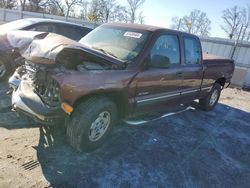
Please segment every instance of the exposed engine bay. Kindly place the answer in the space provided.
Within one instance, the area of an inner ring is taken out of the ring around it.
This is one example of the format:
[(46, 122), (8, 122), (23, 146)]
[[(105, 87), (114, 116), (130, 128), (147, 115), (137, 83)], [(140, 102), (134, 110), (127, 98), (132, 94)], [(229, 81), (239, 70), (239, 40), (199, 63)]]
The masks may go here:
[(95, 70), (107, 70), (112, 69), (111, 65), (107, 61), (94, 57), (79, 50), (65, 49), (67, 50), (65, 50), (59, 54), (56, 60), (57, 64), (66, 69), (80, 71), (80, 72), (84, 71)]
[[(102, 65), (98, 63), (85, 60), (79, 56), (72, 56), (67, 54), (66, 56), (60, 56), (58, 60), (60, 64), (52, 65), (43, 65), (35, 64), (31, 62), (27, 61), (23, 66), (18, 67), (14, 75), (10, 78), (9, 83), (13, 90), (16, 90), (21, 81), (24, 80), (29, 81), (32, 85), (33, 90), (41, 99), (44, 103), (50, 107), (55, 107), (60, 104), (60, 100), (59, 87), (57, 82), (53, 79), (52, 75), (54, 74), (69, 73), (74, 74), (75, 71), (83, 73), (87, 71), (101, 71), (110, 69), (110, 66)], [(74, 59), (71, 62), (70, 59)]]

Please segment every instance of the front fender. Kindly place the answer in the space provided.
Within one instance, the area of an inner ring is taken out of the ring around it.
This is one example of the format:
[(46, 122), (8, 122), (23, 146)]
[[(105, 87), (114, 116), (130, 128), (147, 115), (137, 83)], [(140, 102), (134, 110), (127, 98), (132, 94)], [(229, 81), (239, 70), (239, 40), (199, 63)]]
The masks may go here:
[(73, 105), (74, 105), (76, 101), (83, 97), (88, 95), (101, 93), (108, 92), (120, 92), (130, 97), (134, 96), (136, 87), (130, 84), (133, 77), (136, 73), (134, 71), (122, 70), (108, 70), (104, 71), (96, 71), (76, 72), (76, 71), (69, 73), (63, 73), (52, 76), (58, 82), (60, 90), (60, 96), (62, 101), (66, 101)]

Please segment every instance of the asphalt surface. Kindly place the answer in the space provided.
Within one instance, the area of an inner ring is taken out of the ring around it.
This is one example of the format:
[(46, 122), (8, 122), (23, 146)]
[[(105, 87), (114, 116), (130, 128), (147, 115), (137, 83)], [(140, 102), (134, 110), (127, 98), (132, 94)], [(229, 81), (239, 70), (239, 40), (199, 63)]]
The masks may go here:
[(25, 117), (17, 117), (10, 109), (10, 98), (5, 95), (6, 85), (1, 84), (0, 90), (0, 187), (108, 187), (226, 187), (237, 187), (241, 188), (250, 187), (250, 93), (235, 89), (228, 89), (224, 91), (220, 102), (213, 111), (207, 112), (195, 109), (138, 126), (133, 126), (122, 123), (116, 126), (108, 140), (102, 148), (90, 153), (78, 153), (71, 148), (65, 138), (62, 125), (48, 126), (42, 126)]

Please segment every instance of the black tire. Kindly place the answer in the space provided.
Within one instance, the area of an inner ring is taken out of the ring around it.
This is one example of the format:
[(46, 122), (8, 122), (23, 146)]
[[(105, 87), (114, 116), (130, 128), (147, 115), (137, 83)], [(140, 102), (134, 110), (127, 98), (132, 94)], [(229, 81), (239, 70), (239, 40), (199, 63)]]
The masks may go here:
[(3, 56), (0, 56), (0, 81), (3, 81), (7, 79), (10, 75), (12, 71), (11, 64), (9, 63), (12, 63), (7, 60), (9, 59)]
[[(115, 104), (109, 98), (103, 97), (93, 97), (86, 100), (79, 105), (71, 116), (66, 126), (67, 130), (67, 136), (72, 147), (80, 151), (90, 151), (96, 149), (102, 145), (112, 129), (113, 126), (116, 121), (117, 115), (117, 108)], [(107, 127), (102, 136), (97, 140), (90, 140), (93, 139), (93, 134), (91, 137), (91, 128), (93, 124), (98, 125), (94, 123), (102, 116), (100, 115), (103, 114), (102, 118), (107, 118), (103, 116), (110, 116), (109, 121), (110, 122)]]
[(221, 85), (217, 83), (215, 83), (213, 87), (209, 93), (206, 97), (199, 100), (199, 104), (201, 108), (202, 109), (206, 111), (209, 111), (213, 109), (216, 105), (217, 104), (220, 97), (221, 91)]

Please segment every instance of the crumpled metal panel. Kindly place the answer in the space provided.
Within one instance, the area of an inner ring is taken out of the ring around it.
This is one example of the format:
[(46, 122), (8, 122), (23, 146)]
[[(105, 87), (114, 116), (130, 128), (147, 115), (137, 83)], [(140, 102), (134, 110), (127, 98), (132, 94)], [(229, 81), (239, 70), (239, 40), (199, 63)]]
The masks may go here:
[(78, 42), (57, 34), (51, 33), (42, 32), (26, 31), (13, 31), (6, 33), (0, 33), (0, 52), (5, 53), (14, 49), (23, 57), (27, 60), (34, 63), (43, 64), (55, 64), (58, 56), (62, 52), (67, 49), (74, 50), (78, 50), (106, 60), (113, 64), (119, 64), (124, 63), (119, 60), (105, 55), (92, 49), (91, 49), (84, 45)]
[(20, 53), (24, 58), (31, 61), (35, 63), (47, 64), (51, 64), (55, 63), (57, 55), (65, 48), (78, 49), (84, 46), (81, 44), (68, 38), (56, 34), (43, 32), (25, 31), (13, 31), (6, 33), (0, 33), (0, 51), (5, 52), (14, 49)]
[(80, 49), (84, 48), (84, 46), (77, 42), (63, 36), (51, 33), (49, 33), (45, 36), (36, 36), (35, 38), (26, 50), (22, 54), (22, 55), (26, 60), (30, 60), (34, 63), (45, 64), (52, 64), (56, 63), (56, 59), (59, 53), (65, 49), (67, 48), (74, 49)]
[(24, 52), (32, 42), (35, 36), (36, 36), (43, 33), (42, 32), (24, 31), (12, 31), (8, 32), (1, 32), (0, 35), (0, 52), (5, 52), (13, 49), (17, 49), (21, 52)]

